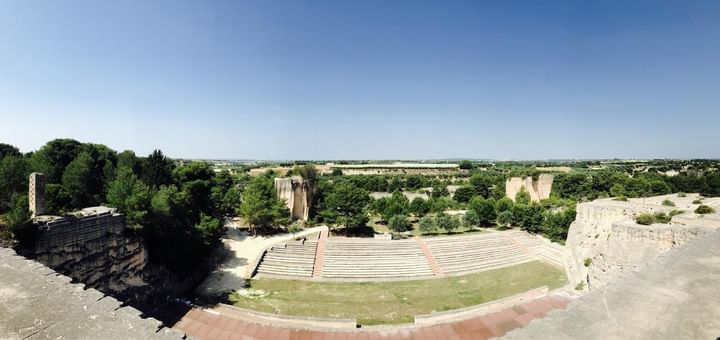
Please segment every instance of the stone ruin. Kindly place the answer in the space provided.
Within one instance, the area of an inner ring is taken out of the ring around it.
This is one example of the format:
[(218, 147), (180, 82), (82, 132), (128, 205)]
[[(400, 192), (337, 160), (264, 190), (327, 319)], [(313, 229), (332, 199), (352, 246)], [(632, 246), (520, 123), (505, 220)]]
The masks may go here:
[(552, 188), (553, 176), (548, 174), (542, 174), (536, 179), (529, 177), (512, 177), (507, 180), (505, 186), (506, 196), (510, 198), (514, 201), (518, 192), (523, 189), (528, 193), (532, 202), (537, 202), (543, 199), (549, 199)]
[(285, 200), (287, 206), (290, 211), (290, 216), (292, 220), (299, 220), (308, 221), (316, 188), (316, 184), (310, 181), (306, 180), (299, 176), (293, 176), (286, 178), (275, 178), (274, 185), (279, 198)]
[(29, 209), (32, 213), (32, 216), (43, 215), (45, 212), (45, 181), (43, 173), (32, 172), (29, 177)]

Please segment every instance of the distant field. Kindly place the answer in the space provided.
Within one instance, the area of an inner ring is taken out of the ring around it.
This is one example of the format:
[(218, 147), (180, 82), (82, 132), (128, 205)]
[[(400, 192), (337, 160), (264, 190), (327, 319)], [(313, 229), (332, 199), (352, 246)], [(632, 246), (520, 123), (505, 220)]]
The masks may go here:
[(252, 281), (252, 290), (263, 290), (268, 296), (248, 298), (234, 294), (231, 298), (238, 307), (279, 314), (333, 318), (356, 318), (361, 325), (404, 323), (413, 323), (415, 315), (461, 308), (484, 303), (521, 293), (538, 287), (547, 286), (552, 289), (566, 285), (566, 277), (561, 269), (539, 261), (534, 261), (514, 266), (468, 275), (429, 280), (393, 282), (357, 283), (337, 283), (271, 279), (257, 279)]

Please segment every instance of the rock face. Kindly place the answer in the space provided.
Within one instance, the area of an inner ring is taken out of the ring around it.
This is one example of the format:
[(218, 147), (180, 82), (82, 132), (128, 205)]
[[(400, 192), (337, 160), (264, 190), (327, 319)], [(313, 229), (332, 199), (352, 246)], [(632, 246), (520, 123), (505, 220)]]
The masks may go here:
[(310, 209), (312, 208), (312, 204), (315, 191), (314, 183), (306, 180), (299, 176), (295, 176), (287, 178), (275, 178), (275, 188), (278, 195), (281, 199), (285, 200), (287, 206), (290, 211), (291, 217), (294, 221), (298, 219), (305, 221), (309, 220)]
[(141, 237), (126, 232), (124, 216), (106, 208), (104, 212), (82, 216), (69, 216), (46, 222), (39, 222), (36, 239), (31, 256), (41, 263), (80, 282), (121, 299), (135, 299), (136, 290), (147, 289), (144, 276), (148, 260), (147, 252)]
[[(688, 241), (714, 231), (720, 228), (720, 220), (713, 216), (701, 216), (691, 213), (695, 206), (688, 202), (697, 199), (698, 195), (689, 195), (685, 198), (679, 198), (675, 194), (645, 199), (632, 199), (626, 202), (609, 199), (603, 199), (577, 205), (577, 218), (570, 227), (566, 244), (570, 250), (570, 258), (566, 260), (568, 279), (573, 284), (578, 284), (589, 290), (601, 288), (624, 273), (642, 268), (661, 254)], [(673, 217), (669, 224), (638, 225), (634, 220), (637, 215), (643, 213), (669, 212), (682, 207), (685, 213)], [(676, 207), (665, 206), (659, 203), (667, 198), (678, 203)], [(716, 199), (705, 199), (710, 202)]]
[(706, 233), (697, 238), (658, 256), (642, 269), (636, 272), (630, 273), (600, 289), (595, 289), (569, 305), (565, 310), (551, 312), (543, 319), (533, 321), (527, 326), (508, 333), (505, 339), (696, 339), (716, 339), (720, 333), (720, 309), (717, 304), (720, 298), (720, 230)]
[(506, 195), (514, 201), (517, 193), (522, 189), (529, 193), (532, 202), (536, 202), (549, 197), (552, 189), (553, 176), (548, 174), (542, 174), (536, 180), (531, 177), (513, 177), (507, 180), (505, 185)]

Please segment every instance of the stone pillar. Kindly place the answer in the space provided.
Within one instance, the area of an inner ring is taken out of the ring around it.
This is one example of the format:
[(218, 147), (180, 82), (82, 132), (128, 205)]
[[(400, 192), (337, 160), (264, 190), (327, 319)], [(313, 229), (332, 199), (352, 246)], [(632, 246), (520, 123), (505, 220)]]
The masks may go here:
[(32, 213), (33, 218), (34, 216), (43, 215), (45, 212), (45, 179), (43, 174), (35, 172), (30, 174), (29, 179), (29, 209)]

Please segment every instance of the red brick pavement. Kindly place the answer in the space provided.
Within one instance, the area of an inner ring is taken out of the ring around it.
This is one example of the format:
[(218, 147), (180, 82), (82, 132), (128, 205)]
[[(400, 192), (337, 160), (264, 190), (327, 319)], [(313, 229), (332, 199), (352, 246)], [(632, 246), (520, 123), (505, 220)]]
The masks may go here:
[(424, 254), (429, 265), (430, 266), (434, 276), (440, 276), (443, 274), (441, 269), (435, 258), (424, 239), (418, 237), (414, 237), (416, 242)]
[(322, 276), (324, 261), (324, 256), (326, 244), (328, 237), (328, 233), (329, 233), (328, 229), (323, 229), (320, 234), (317, 245), (316, 250), (315, 260), (313, 270), (313, 277), (320, 277)]
[(549, 295), (507, 309), (462, 321), (430, 326), (399, 325), (395, 328), (338, 330), (334, 331), (319, 331), (285, 328), (258, 324), (209, 311), (193, 308), (177, 323), (172, 327), (180, 330), (193, 337), (204, 340), (228, 340), (232, 339), (253, 340), (259, 339), (290, 340), (403, 340), (411, 339), (420, 340), (437, 339), (480, 340), (503, 335), (512, 330), (527, 325), (531, 320), (544, 317), (551, 310), (564, 308), (571, 301), (567, 297), (556, 295)]

